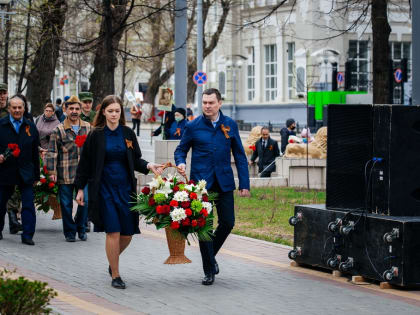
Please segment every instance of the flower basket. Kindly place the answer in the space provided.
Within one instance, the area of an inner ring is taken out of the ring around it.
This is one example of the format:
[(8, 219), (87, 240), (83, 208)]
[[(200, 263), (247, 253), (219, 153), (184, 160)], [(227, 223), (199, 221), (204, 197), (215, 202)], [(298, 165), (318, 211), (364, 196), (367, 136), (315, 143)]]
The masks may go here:
[(35, 185), (34, 190), (34, 203), (37, 209), (46, 213), (52, 209), (54, 212), (52, 220), (60, 219), (62, 218), (61, 209), (58, 197), (58, 187), (55, 182), (51, 181), (46, 167), (43, 163), (42, 159), (40, 159), (41, 171), (40, 181)]
[(53, 215), (52, 220), (55, 220), (62, 219), (61, 207), (59, 202), (58, 201), (56, 196), (55, 195), (51, 195), (48, 197), (48, 201), (50, 208), (54, 211)]
[[(147, 185), (137, 197), (136, 203), (130, 210), (138, 212), (147, 224), (154, 224), (157, 229), (165, 228), (170, 256), (164, 263), (167, 264), (183, 264), (192, 262), (184, 254), (186, 240), (190, 244), (188, 238), (190, 235), (198, 240), (207, 241), (212, 239), (213, 233), (213, 205), (210, 201), (215, 200), (217, 194), (208, 194), (205, 180), (200, 181), (196, 184), (184, 177), (185, 181), (179, 180), (175, 174), (165, 177), (157, 176)], [(168, 162), (163, 169), (173, 168), (177, 169), (177, 167)]]

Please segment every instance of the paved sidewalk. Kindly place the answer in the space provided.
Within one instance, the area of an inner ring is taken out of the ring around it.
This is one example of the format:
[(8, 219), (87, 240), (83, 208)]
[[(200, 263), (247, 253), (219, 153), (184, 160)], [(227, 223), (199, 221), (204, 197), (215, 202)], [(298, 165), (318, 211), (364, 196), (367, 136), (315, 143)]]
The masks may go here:
[(55, 312), (63, 314), (239, 314), (420, 314), (420, 295), (418, 291), (396, 290), (380, 290), (377, 285), (358, 286), (348, 283), (347, 278), (332, 278), (330, 274), (309, 269), (289, 267), (288, 248), (284, 246), (232, 235), (217, 258), (221, 270), (213, 286), (202, 286), (200, 279), (202, 274), (200, 253), (195, 243), (188, 247), (185, 254), (194, 262), (186, 265), (164, 265), (163, 261), (168, 257), (168, 251), (163, 233), (151, 227), (142, 227), (142, 234), (136, 237), (121, 259), (121, 274), (127, 285), (126, 291), (111, 288), (104, 248), (105, 235), (101, 233), (90, 233), (87, 242), (65, 243), (61, 230), (61, 221), (51, 221), (51, 214), (39, 213), (37, 217), (36, 245), (32, 247), (20, 244), (20, 236), (8, 234), (7, 223), (4, 238), (0, 243), (0, 267), (17, 268), (17, 273), (31, 278), (46, 281), (60, 293), (52, 305)]

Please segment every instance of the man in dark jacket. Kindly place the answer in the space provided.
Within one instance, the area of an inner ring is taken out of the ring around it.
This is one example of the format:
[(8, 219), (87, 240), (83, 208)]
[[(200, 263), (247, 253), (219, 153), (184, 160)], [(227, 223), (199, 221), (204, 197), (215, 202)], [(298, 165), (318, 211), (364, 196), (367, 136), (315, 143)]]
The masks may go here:
[[(39, 154), (38, 148), (39, 144), (39, 137), (38, 132), (34, 124), (24, 116), (25, 109), (24, 102), (19, 96), (14, 96), (9, 101), (9, 109), (10, 115), (5, 117), (0, 120), (0, 157), (0, 239), (3, 238), (2, 232), (4, 227), (4, 219), (6, 211), (6, 204), (9, 199), (15, 190), (15, 185), (18, 185), (22, 200), (22, 218), (23, 232), (21, 237), (22, 243), (29, 245), (34, 245), (33, 238), (35, 230), (36, 219), (35, 214), (33, 184), (38, 181), (40, 177)], [(20, 154), (16, 157), (12, 155), (6, 157), (5, 154), (8, 144), (17, 144), (20, 150)]]
[(296, 136), (296, 132), (294, 131), (296, 127), (296, 123), (294, 119), (291, 118), (286, 121), (286, 127), (281, 129), (280, 133), (281, 137), (281, 152), (283, 156), (286, 150), (286, 146), (288, 145), (288, 140), (290, 135)]
[(255, 150), (252, 155), (250, 163), (255, 163), (255, 161), (258, 157), (258, 171), (261, 177), (271, 177), (271, 173), (276, 170), (275, 159), (280, 155), (277, 141), (271, 139), (268, 127), (263, 127), (261, 130), (261, 138), (256, 142), (255, 146)]

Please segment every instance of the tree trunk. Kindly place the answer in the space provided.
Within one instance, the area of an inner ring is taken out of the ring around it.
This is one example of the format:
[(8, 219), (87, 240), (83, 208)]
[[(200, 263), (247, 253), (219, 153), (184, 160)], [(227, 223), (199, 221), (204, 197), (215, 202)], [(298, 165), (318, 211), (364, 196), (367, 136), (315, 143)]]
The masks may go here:
[[(122, 56), (122, 74), (121, 81), (122, 79), (121, 88), (120, 98), (124, 103), (124, 97), (126, 85), (125, 82), (127, 73), (129, 73), (126, 70), (127, 61), (127, 57), (124, 53)], [(125, 30), (124, 37), (124, 51), (127, 51), (127, 30)]]
[(29, 0), (27, 18), (26, 30), (25, 37), (24, 52), (22, 66), (17, 87), (17, 93), (22, 93), (24, 89), (22, 86), (24, 77), (25, 77), (26, 67), (28, 59), (28, 52), (29, 36), (31, 27), (30, 22), (31, 18), (32, 0)]
[[(6, 20), (5, 33), (4, 54), (3, 73), (3, 81), (4, 83), (8, 83), (8, 77), (9, 57), (9, 45), (11, 29), (11, 22), (10, 17), (9, 15), (9, 19)], [(10, 5), (7, 5), (7, 12), (11, 11), (10, 10)]]
[(389, 103), (390, 88), (391, 89), (389, 77), (390, 65), (390, 61), (389, 36), (391, 32), (391, 28), (388, 22), (387, 9), (387, 0), (374, 0), (371, 5), (371, 11), (373, 42), (373, 104), (384, 104)]
[(90, 90), (93, 94), (94, 104), (98, 104), (108, 95), (115, 94), (115, 85), (114, 81), (115, 75), (115, 68), (117, 67), (118, 63), (116, 52), (123, 34), (126, 23), (127, 4), (129, 0), (103, 0), (103, 14), (99, 36), (103, 39), (98, 44), (95, 52), (94, 65), (94, 70), (90, 78)]
[(36, 51), (34, 60), (31, 66), (31, 72), (28, 74), (27, 97), (31, 103), (32, 109), (32, 113), (36, 115), (42, 113), (45, 100), (51, 98), (51, 91), (53, 87), (53, 81), (55, 74), (56, 64), (59, 54), (60, 43), (67, 10), (67, 5), (65, 0), (47, 0), (40, 6), (42, 25), (40, 44)]

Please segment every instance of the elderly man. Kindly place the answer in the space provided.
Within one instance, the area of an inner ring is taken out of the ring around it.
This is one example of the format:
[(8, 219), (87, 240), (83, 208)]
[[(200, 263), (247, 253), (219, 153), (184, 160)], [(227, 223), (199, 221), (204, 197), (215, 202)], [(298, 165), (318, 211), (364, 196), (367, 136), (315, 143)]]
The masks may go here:
[(209, 191), (218, 193), (218, 199), (216, 203), (219, 224), (214, 234), (214, 240), (205, 242), (201, 241), (199, 243), (203, 263), (204, 277), (202, 281), (202, 285), (212, 285), (219, 270), (215, 257), (233, 228), (235, 223), (234, 208), (234, 197), (235, 183), (231, 163), (231, 151), (234, 157), (239, 179), (239, 196), (244, 197), (250, 196), (249, 190), (250, 186), (247, 159), (243, 147), (236, 122), (222, 113), (220, 109), (222, 105), (221, 94), (217, 89), (208, 89), (203, 92), (202, 109), (203, 115), (186, 124), (185, 131), (175, 152), (175, 160), (181, 174), (185, 176), (186, 166), (186, 159), (188, 151), (192, 148), (191, 169), (191, 180), (198, 181), (204, 179), (207, 183)]
[(270, 136), (268, 127), (263, 127), (261, 130), (261, 138), (255, 143), (256, 150), (254, 151), (250, 160), (250, 164), (255, 163), (255, 161), (258, 157), (258, 170), (261, 177), (271, 177), (271, 173), (276, 170), (275, 160), (280, 154), (278, 145), (277, 141), (273, 140)]
[(76, 232), (80, 240), (87, 241), (86, 229), (85, 225), (87, 218), (87, 208), (83, 206), (78, 206), (77, 213), (74, 221), (72, 213), (73, 207), (73, 196), (75, 191), (74, 180), (76, 175), (76, 171), (80, 157), (82, 148), (80, 141), (76, 141), (76, 136), (86, 136), (90, 130), (90, 124), (80, 119), (81, 109), (81, 104), (77, 96), (72, 96), (63, 104), (68, 117), (51, 133), (48, 151), (46, 165), (52, 180), (58, 182), (60, 203), (62, 212), (63, 230), (66, 242), (76, 242)]
[(88, 92), (80, 92), (79, 94), (79, 98), (81, 102), (81, 112), (80, 119), (91, 124), (92, 126), (96, 113), (92, 108), (93, 101), (93, 97), (92, 93)]
[[(4, 219), (6, 211), (6, 204), (14, 192), (17, 184), (21, 194), (22, 204), (22, 218), (23, 232), (21, 236), (21, 240), (23, 244), (34, 245), (33, 238), (36, 222), (34, 202), (33, 184), (39, 180), (40, 176), (39, 153), (38, 149), (39, 145), (39, 137), (38, 132), (35, 126), (31, 121), (24, 117), (25, 108), (23, 99), (18, 96), (13, 96), (9, 101), (9, 109), (10, 115), (5, 117), (0, 120), (0, 157), (0, 239), (3, 238), (2, 232), (4, 227)], [(15, 155), (5, 154), (10, 144), (17, 144), (21, 152)]]

